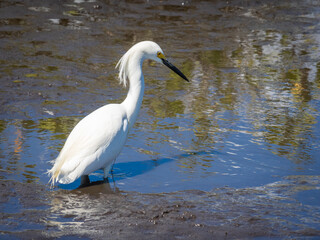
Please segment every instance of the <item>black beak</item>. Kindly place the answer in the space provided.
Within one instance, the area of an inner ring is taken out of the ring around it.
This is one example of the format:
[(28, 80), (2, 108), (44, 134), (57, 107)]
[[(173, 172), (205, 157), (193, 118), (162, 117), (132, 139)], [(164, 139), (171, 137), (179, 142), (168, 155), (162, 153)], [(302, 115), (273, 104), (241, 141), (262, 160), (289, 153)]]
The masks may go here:
[(162, 61), (164, 65), (165, 65), (181, 77), (185, 80), (189, 82), (189, 81), (185, 75), (177, 68), (172, 64), (170, 62), (163, 58), (161, 58)]

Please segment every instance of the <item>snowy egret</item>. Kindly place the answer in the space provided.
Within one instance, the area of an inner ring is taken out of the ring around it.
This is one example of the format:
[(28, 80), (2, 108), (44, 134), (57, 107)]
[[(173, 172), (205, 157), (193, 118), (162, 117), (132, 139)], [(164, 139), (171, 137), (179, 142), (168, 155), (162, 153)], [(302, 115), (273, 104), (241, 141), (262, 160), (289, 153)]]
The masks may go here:
[(145, 59), (149, 59), (161, 62), (187, 81), (189, 81), (184, 74), (167, 60), (158, 44), (150, 41), (144, 41), (136, 44), (127, 51), (119, 61), (116, 68), (119, 68), (119, 80), (125, 87), (129, 79), (129, 90), (127, 96), (123, 102), (119, 104), (109, 104), (101, 107), (85, 117), (74, 127), (66, 141), (51, 170), (48, 170), (52, 186), (58, 182), (64, 184), (70, 183), (81, 177), (81, 184), (88, 183), (89, 180), (88, 175), (93, 172), (100, 169), (104, 169), (104, 178), (107, 178), (110, 170), (116, 158), (121, 151), (126, 141), (128, 133), (134, 124), (141, 106), (144, 92), (144, 78), (142, 72), (142, 64)]

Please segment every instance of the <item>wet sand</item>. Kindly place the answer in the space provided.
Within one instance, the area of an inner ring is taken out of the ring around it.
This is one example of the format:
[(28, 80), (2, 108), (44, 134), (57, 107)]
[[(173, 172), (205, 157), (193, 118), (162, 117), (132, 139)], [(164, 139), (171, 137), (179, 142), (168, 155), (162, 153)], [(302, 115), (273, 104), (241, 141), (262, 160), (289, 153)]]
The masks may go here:
[[(306, 226), (312, 221), (317, 222), (320, 216), (319, 212), (315, 212), (308, 205), (303, 206), (292, 198), (296, 193), (297, 187), (315, 189), (319, 184), (319, 178), (298, 176), (297, 177), (263, 187), (241, 189), (225, 188), (215, 189), (209, 192), (194, 190), (156, 194), (142, 194), (135, 192), (126, 192), (114, 189), (107, 183), (96, 184), (91, 186), (74, 190), (50, 190), (45, 186), (34, 183), (27, 184), (6, 180), (1, 181), (1, 191), (0, 200), (3, 207), (1, 216), (0, 225), (6, 229), (1, 232), (2, 239), (18, 238), (23, 239), (53, 239), (57, 238), (68, 239), (72, 237), (83, 239), (124, 239), (128, 238), (147, 239), (174, 239), (178, 238), (189, 239), (209, 239), (213, 238), (222, 239), (247, 239), (263, 237), (263, 238), (308, 237), (316, 239), (320, 234), (320, 230)], [(12, 204), (12, 201), (18, 201), (17, 209), (6, 209), (5, 204)]]

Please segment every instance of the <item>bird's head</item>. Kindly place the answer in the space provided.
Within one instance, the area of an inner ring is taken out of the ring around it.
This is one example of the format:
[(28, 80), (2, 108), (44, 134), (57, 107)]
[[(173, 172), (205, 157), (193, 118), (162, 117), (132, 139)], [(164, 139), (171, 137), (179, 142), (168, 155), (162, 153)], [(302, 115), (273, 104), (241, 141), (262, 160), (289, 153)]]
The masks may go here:
[(176, 67), (167, 60), (162, 50), (158, 44), (154, 42), (150, 41), (145, 41), (140, 43), (145, 47), (144, 51), (146, 55), (146, 58), (149, 59), (153, 60), (157, 62), (162, 63), (173, 71), (185, 80), (189, 82), (189, 81), (185, 75)]
[(189, 81), (185, 75), (177, 68), (166, 59), (164, 54), (162, 50), (158, 44), (154, 42), (150, 41), (143, 41), (136, 44), (132, 47), (127, 52), (120, 60), (117, 65), (117, 68), (119, 65), (119, 69), (120, 71), (119, 76), (120, 82), (122, 82), (126, 86), (127, 72), (128, 63), (132, 58), (136, 58), (136, 60), (140, 59), (142, 64), (143, 59), (150, 59), (160, 63), (162, 63), (173, 71), (185, 80), (189, 82)]

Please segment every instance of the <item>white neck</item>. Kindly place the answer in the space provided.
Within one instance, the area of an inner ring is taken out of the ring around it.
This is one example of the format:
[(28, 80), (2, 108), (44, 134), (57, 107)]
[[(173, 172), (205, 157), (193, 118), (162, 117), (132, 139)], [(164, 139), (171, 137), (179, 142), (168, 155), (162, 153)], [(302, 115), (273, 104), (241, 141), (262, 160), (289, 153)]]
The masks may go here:
[(133, 126), (135, 122), (137, 117), (142, 103), (144, 91), (144, 78), (142, 72), (142, 64), (144, 59), (142, 55), (142, 54), (137, 53), (136, 56), (132, 58), (128, 64), (128, 68), (129, 84), (130, 84), (128, 93), (126, 99), (121, 103), (125, 108), (127, 112), (127, 116), (129, 121), (129, 129)]

